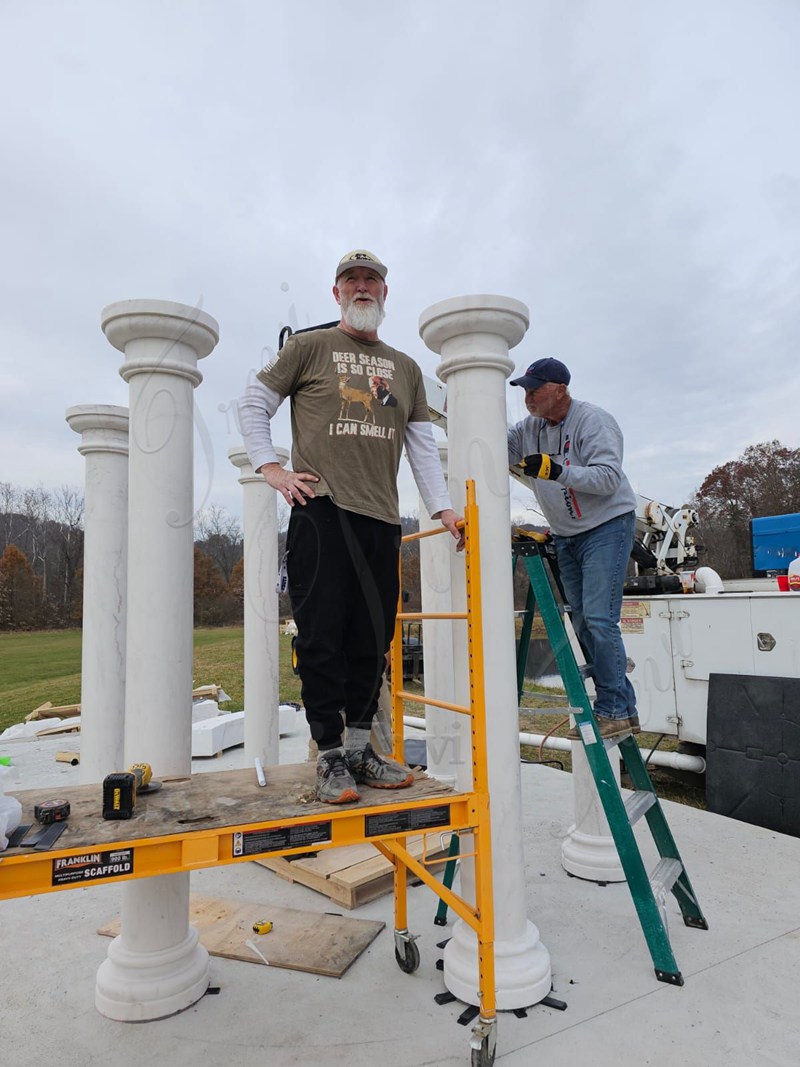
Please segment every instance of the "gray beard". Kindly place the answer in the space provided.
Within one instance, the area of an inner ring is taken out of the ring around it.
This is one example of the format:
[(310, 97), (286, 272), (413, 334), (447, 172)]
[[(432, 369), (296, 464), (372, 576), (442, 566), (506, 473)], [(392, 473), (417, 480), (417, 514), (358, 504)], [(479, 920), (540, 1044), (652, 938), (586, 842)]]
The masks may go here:
[(346, 325), (359, 332), (367, 333), (377, 331), (385, 316), (384, 308), (378, 302), (366, 303), (358, 303), (353, 301), (346, 306), (342, 305), (342, 318)]

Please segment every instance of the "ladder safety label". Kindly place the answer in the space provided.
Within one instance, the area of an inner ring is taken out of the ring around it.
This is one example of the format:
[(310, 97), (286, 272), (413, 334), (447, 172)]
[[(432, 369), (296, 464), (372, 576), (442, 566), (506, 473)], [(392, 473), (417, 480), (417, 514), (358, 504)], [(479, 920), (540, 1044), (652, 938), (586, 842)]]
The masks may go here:
[(596, 743), (596, 736), (591, 723), (584, 722), (584, 723), (577, 724), (584, 744), (588, 745)]
[(52, 861), (52, 871), (51, 886), (57, 886), (80, 882), (89, 882), (97, 880), (115, 878), (134, 874), (134, 848), (128, 848), (119, 850), (95, 852), (57, 858)]
[(450, 805), (441, 805), (436, 807), (401, 810), (391, 810), (381, 814), (365, 816), (365, 837), (371, 837), (421, 830), (448, 825), (450, 821)]
[(246, 856), (289, 849), (332, 841), (331, 821), (321, 821), (312, 823), (272, 828), (268, 830), (258, 830), (233, 833), (233, 856)]

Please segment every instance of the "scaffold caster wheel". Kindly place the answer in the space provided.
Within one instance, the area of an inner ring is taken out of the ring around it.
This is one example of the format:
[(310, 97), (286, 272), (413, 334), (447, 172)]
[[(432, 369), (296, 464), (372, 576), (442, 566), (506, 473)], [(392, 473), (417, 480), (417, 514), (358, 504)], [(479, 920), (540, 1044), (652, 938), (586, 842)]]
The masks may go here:
[(495, 1019), (489, 1020), (480, 1019), (473, 1029), (470, 1045), (471, 1049), (471, 1067), (492, 1067), (495, 1059), (496, 1037), (497, 1024)]
[(420, 954), (416, 944), (416, 935), (411, 935), (406, 931), (395, 931), (395, 957), (398, 965), (402, 971), (409, 974), (414, 973), (420, 965)]

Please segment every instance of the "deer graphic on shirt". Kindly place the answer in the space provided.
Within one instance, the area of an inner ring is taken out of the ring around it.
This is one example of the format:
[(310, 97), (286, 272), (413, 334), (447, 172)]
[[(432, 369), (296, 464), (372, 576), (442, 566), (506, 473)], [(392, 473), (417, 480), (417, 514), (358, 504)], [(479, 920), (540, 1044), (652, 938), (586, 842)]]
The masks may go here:
[(374, 410), (375, 398), (366, 386), (360, 388), (351, 384), (347, 375), (338, 375), (339, 384), (340, 406), (339, 419), (351, 419), (351, 406), (355, 403), (363, 405), (364, 415), (361, 421), (365, 423), (371, 417), (371, 422), (375, 425), (375, 414)]

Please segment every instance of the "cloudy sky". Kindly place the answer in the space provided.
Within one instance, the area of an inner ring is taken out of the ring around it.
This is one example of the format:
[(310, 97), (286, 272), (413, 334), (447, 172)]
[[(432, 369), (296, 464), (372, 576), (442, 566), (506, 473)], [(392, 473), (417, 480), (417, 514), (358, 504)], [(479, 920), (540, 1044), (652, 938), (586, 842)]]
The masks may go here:
[[(261, 365), (284, 324), (302, 326), (334, 319), (331, 270), (352, 247), (370, 247), (390, 266), (385, 340), (413, 355), (431, 376), (438, 361), (417, 336), (419, 312), (440, 299), (479, 292), (516, 297), (531, 308), (531, 329), (512, 355), (519, 370), (541, 355), (561, 357), (573, 371), (573, 394), (612, 410), (626, 434), (626, 469), (637, 491), (677, 506), (690, 496), (708, 472), (755, 442), (776, 438), (800, 448), (800, 141), (798, 137), (800, 6), (795, 0), (548, 0), (431, 0), (359, 5), (331, 0), (128, 0), (0, 0), (2, 111), (0, 115), (0, 277), (0, 479), (20, 486), (81, 484), (84, 466), (63, 411), (76, 403), (127, 404), (127, 388), (117, 373), (122, 359), (99, 330), (101, 308), (123, 298), (159, 298), (200, 306), (220, 322), (220, 344), (201, 365), (205, 380), (196, 392), (198, 420), (211, 451), (198, 447), (197, 498), (238, 511), (240, 490), (226, 451), (240, 440), (229, 411), (250, 370)], [(401, 503), (406, 514), (416, 510), (416, 493), (404, 463)], [(509, 389), (509, 418), (522, 418), (521, 391)], [(288, 445), (288, 417), (278, 416), (275, 440)]]

